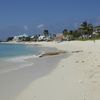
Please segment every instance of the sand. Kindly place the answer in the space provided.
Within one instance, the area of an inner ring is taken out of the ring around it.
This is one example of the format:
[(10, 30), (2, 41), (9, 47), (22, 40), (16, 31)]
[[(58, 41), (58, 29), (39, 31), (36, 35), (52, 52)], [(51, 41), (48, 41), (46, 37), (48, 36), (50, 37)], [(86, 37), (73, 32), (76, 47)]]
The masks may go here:
[[(47, 42), (31, 43), (41, 45), (45, 47), (55, 47), (59, 50), (61, 50), (66, 51), (68, 55), (62, 54), (57, 56), (51, 57), (43, 57), (42, 60), (43, 58), (45, 63), (47, 58), (49, 62), (47, 63), (49, 64), (44, 64), (44, 63), (40, 66), (45, 66), (44, 69), (45, 69), (46, 66), (53, 67), (53, 71), (52, 69), (48, 74), (40, 75), (41, 77), (38, 78), (30, 82), (23, 88), (21, 92), (19, 92), (15, 99), (12, 100), (100, 100), (99, 91), (100, 93), (100, 55), (99, 57), (100, 51), (100, 41), (98, 40), (99, 41), (95, 41), (95, 43), (92, 41), (71, 41), (58, 43), (56, 42)], [(40, 70), (38, 74), (44, 71), (45, 70)], [(59, 58), (61, 58), (60, 60), (56, 60)], [(32, 59), (28, 60), (31, 61)], [(53, 63), (56, 62), (56, 64)]]

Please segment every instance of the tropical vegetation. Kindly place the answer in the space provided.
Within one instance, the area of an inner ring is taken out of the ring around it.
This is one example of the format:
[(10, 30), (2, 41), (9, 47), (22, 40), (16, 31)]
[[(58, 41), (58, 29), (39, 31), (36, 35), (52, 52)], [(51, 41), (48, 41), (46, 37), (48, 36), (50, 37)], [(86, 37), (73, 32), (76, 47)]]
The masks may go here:
[[(68, 30), (66, 27), (62, 32), (62, 34), (64, 38), (62, 39), (64, 40), (68, 40), (66, 41), (73, 40), (80, 40), (95, 39), (100, 39), (100, 26), (94, 26), (93, 24), (89, 23), (86, 21), (85, 21), (81, 23), (77, 29), (73, 30)], [(56, 36), (56, 34), (50, 34), (48, 30), (49, 29), (44, 29), (42, 34), (40, 35), (34, 35), (34, 38), (31, 38), (31, 36), (25, 37), (21, 37), (20, 40), (23, 41), (40, 41), (38, 39), (41, 35), (45, 37), (44, 40), (50, 39), (54, 40)], [(7, 41), (13, 40), (13, 37), (9, 37), (8, 36)]]

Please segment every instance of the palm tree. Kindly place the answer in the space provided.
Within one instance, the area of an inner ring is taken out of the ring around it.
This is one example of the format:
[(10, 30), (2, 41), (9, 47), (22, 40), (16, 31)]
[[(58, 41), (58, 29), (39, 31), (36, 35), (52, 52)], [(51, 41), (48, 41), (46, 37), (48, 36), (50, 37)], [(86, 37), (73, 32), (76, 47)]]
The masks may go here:
[(49, 31), (48, 30), (44, 30), (43, 33), (45, 37), (48, 37), (49, 35)]
[(14, 37), (8, 37), (6, 41), (9, 42), (7, 41), (12, 41)]
[(65, 40), (69, 40), (68, 41), (73, 39), (73, 30), (67, 31), (69, 30), (65, 29), (63, 31), (63, 35), (65, 38)]
[(84, 21), (80, 26), (80, 28), (79, 29), (83, 36), (84, 35), (91, 35), (93, 32), (93, 25), (88, 23), (86, 22), (88, 21)]
[(64, 29), (63, 32), (63, 36), (66, 37), (67, 37), (68, 33), (69, 34), (67, 29)]
[(76, 40), (77, 39), (81, 36), (81, 31), (80, 33), (78, 29), (76, 30), (74, 30), (73, 32), (73, 36)]
[(85, 38), (90, 38), (92, 36), (93, 32), (93, 25), (89, 23), (86, 21), (84, 21), (80, 26), (80, 27), (77, 31), (80, 33), (82, 38), (87, 39)]

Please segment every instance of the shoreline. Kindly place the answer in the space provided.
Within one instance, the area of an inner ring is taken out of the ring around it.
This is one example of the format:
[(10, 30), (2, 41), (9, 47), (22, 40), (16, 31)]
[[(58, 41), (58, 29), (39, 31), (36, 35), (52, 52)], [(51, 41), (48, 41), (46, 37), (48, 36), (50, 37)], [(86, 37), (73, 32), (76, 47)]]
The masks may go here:
[[(8, 61), (12, 60), (10, 61), (14, 61), (14, 59), (17, 60), (22, 60), (20, 61), (24, 62), (24, 60), (35, 58), (38, 58), (46, 56), (53, 56), (65, 53), (68, 53), (66, 51), (62, 50), (58, 49), (60, 48), (54, 47), (44, 45), (40, 44), (45, 42), (16, 42), (12, 41), (10, 42), (1, 42), (1, 44), (14, 44), (12, 45), (16, 44), (21, 45), (19, 44), (26, 45), (30, 45), (35, 46), (35, 44), (38, 48), (38, 46), (42, 48), (43, 48), (43, 49), (40, 54), (36, 55), (24, 55), (20, 56), (10, 57), (10, 59), (9, 58), (6, 58), (10, 60), (7, 60)], [(54, 42), (52, 43), (57, 43), (55, 42)]]
[[(65, 56), (67, 55), (63, 54), (54, 56), (47, 56), (39, 58), (39, 60), (36, 60), (38, 65), (39, 64), (43, 67), (44, 65), (44, 69), (41, 69), (39, 73), (38, 74), (42, 77), (37, 78), (37, 79), (32, 81), (27, 85), (22, 90), (17, 96), (14, 100), (57, 100), (68, 100), (66, 99), (75, 100), (100, 100), (99, 91), (100, 93), (100, 78), (99, 80), (100, 72), (100, 55), (99, 57), (100, 49), (100, 41), (98, 40), (99, 41), (95, 41), (95, 43), (92, 41), (74, 41), (57, 43), (55, 42), (46, 42), (32, 43), (34, 46), (34, 44), (41, 45), (44, 47), (54, 47), (58, 49), (56, 50), (61, 50), (66, 51), (69, 55)], [(55, 67), (49, 74), (47, 71), (46, 75), (41, 76), (40, 74), (44, 71), (45, 68), (47, 68), (46, 70), (48, 70), (48, 68), (47, 67)], [(31, 70), (26, 67), (25, 69), (28, 69), (25, 71), (29, 71), (28, 74), (31, 73), (32, 76), (33, 74), (33, 70)], [(28, 59), (29, 62), (33, 62), (33, 59)], [(42, 59), (44, 59), (41, 63), (37, 62)], [(24, 71), (23, 71), (19, 73), (21, 76)], [(48, 65), (46, 62), (48, 59)], [(57, 62), (57, 59), (61, 59), (59, 60)], [(20, 80), (21, 82), (24, 80)], [(55, 65), (51, 65), (54, 64), (55, 62)], [(30, 67), (33, 68), (33, 66)]]
[[(17, 70), (18, 69), (19, 71), (20, 67), (23, 68), (25, 68), (20, 66), (26, 66), (30, 65), (30, 62), (28, 62), (29, 59), (33, 59), (32, 60), (42, 57), (46, 56), (48, 54), (48, 56), (51, 55), (47, 53), (53, 53), (58, 52), (58, 50), (56, 48), (52, 47), (44, 47), (40, 45), (39, 46), (40, 48), (38, 49), (42, 49), (40, 50), (42, 51), (37, 54), (31, 55), (32, 54), (28, 55), (17, 56), (11, 57), (7, 58), (9, 57), (5, 58), (2, 58), (0, 61), (0, 63), (2, 67), (0, 67), (0, 74), (4, 72), (4, 73), (7, 72), (10, 72), (10, 69), (8, 68), (12, 68), (11, 71), (13, 70)], [(18, 68), (14, 67), (13, 68), (14, 65), (14, 63), (16, 67), (16, 63), (18, 66)], [(27, 44), (29, 45), (33, 45), (34, 47), (34, 44)], [(59, 50), (59, 53), (63, 53), (61, 52)], [(5, 69), (6, 67), (7, 69), (7, 71)], [(11, 43), (6, 43), (9, 44)], [(14, 44), (13, 42), (12, 44)], [(22, 44), (21, 42), (20, 44)], [(26, 43), (25, 45), (27, 45)], [(4, 65), (4, 68), (3, 67)]]
[(99, 54), (100, 46), (100, 41), (95, 41), (95, 43), (92, 41), (70, 41), (70, 42), (52, 43), (40, 43), (38, 44), (43, 44), (43, 46), (48, 46), (55, 47), (59, 50), (63, 50), (69, 52), (67, 53), (71, 54), (70, 56), (66, 58), (66, 57), (59, 62), (55, 70), (54, 70), (48, 75), (39, 79), (34, 82), (34, 81), (20, 94), (16, 100), (31, 100), (35, 99), (38, 100), (68, 100), (66, 99), (74, 100), (100, 100), (99, 92), (100, 88), (100, 84), (99, 86), (100, 80), (99, 78), (100, 74), (99, 72), (100, 70), (98, 66), (100, 65), (100, 58), (98, 54)]
[[(6, 71), (0, 72), (0, 99), (3, 100), (15, 100), (17, 96), (18, 95), (24, 91), (24, 89), (26, 89), (29, 84), (30, 84), (34, 81), (38, 79), (47, 75), (53, 71), (51, 70), (54, 70), (57, 66), (56, 64), (64, 57), (62, 53), (61, 55), (57, 55), (52, 57), (44, 56), (46, 57), (36, 58), (31, 58), (33, 57), (26, 59), (24, 59), (25, 62), (23, 62), (22, 60), (21, 65), (20, 62), (16, 62), (18, 60), (13, 59), (15, 62), (11, 63), (6, 63), (4, 64), (6, 67), (4, 68), (9, 68), (8, 66), (12, 66), (10, 67), (12, 69), (7, 69)], [(56, 51), (56, 49), (52, 47), (50, 48), (51, 47), (46, 47), (46, 52), (51, 51)], [(2, 69), (3, 68), (3, 64), (2, 64), (1, 65)], [(22, 62), (25, 64), (23, 66)], [(8, 62), (10, 62), (9, 60)], [(13, 67), (14, 65), (14, 69)], [(10, 90), (10, 94), (9, 92)], [(49, 66), (46, 66), (47, 65)]]

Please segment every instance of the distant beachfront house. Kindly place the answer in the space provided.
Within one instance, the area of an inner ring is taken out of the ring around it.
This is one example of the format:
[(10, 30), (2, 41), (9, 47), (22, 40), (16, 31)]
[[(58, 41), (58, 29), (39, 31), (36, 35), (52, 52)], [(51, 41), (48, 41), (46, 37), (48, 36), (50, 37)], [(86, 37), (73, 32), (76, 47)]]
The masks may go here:
[(35, 36), (34, 35), (29, 38), (31, 39), (29, 40), (34, 41)]
[(55, 41), (63, 41), (64, 39), (64, 38), (63, 34), (57, 34), (55, 38)]
[(74, 39), (72, 34), (71, 36), (70, 34), (65, 36), (64, 37), (63, 33), (58, 34), (60, 33), (56, 34), (55, 41), (69, 41)]
[(52, 39), (52, 38), (49, 34), (49, 36), (40, 35), (38, 38), (38, 41), (51, 41)]
[(38, 37), (38, 41), (45, 41), (46, 39), (47, 38), (43, 35), (41, 35)]
[(14, 36), (13, 41), (20, 42), (21, 41), (25, 41), (25, 39), (29, 36), (25, 34), (22, 35), (16, 36)]
[(30, 41), (37, 41), (38, 40), (38, 36), (36, 35), (34, 35), (30, 37)]
[(29, 38), (34, 38), (35, 36), (34, 35)]
[(79, 39), (91, 39), (93, 35), (91, 34), (84, 34), (80, 36)]
[(94, 35), (98, 35), (98, 33), (94, 31), (93, 34)]
[(51, 36), (47, 36), (49, 37), (46, 37), (46, 41), (50, 41), (53, 40)]
[(96, 26), (95, 28), (94, 26), (93, 33), (93, 34), (98, 35), (100, 35), (100, 26)]

